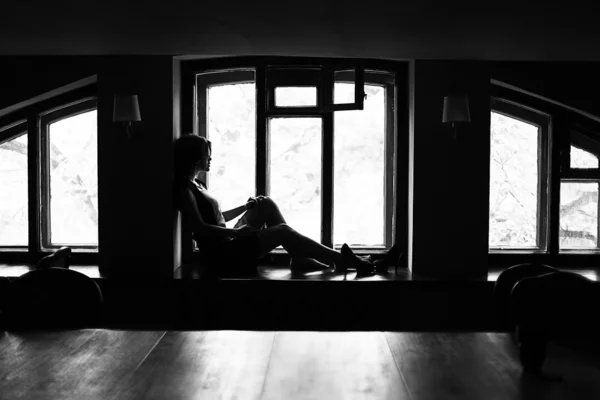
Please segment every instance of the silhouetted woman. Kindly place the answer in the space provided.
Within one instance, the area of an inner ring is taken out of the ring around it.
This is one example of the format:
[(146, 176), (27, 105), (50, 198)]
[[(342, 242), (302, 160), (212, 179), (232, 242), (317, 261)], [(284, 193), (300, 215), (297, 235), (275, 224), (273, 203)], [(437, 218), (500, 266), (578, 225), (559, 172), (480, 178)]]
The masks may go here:
[[(193, 237), (199, 247), (211, 262), (221, 268), (240, 269), (255, 269), (257, 259), (267, 254), (273, 249), (280, 245), (291, 255), (290, 268), (327, 268), (333, 264), (336, 272), (346, 273), (348, 268), (357, 269), (358, 273), (372, 271), (372, 264), (354, 255), (345, 243), (340, 253), (299, 233), (287, 224), (276, 203), (268, 196), (251, 197), (247, 203), (230, 210), (222, 211), (217, 200), (208, 192), (204, 182), (197, 179), (198, 173), (210, 171), (211, 155), (211, 142), (200, 136), (188, 134), (177, 139), (174, 146), (175, 186), (175, 202), (193, 233)], [(226, 222), (244, 214), (233, 228), (226, 228)]]

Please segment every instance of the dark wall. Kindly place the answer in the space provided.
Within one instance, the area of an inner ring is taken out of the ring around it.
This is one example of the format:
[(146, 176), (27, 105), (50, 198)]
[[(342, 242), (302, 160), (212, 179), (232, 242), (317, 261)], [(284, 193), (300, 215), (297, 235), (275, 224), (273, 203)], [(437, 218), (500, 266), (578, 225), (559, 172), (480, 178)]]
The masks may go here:
[(600, 115), (600, 73), (600, 63), (596, 62), (491, 62), (490, 67), (490, 74), (492, 78), (518, 87), (572, 107), (576, 108), (594, 115)]
[(99, 57), (79, 56), (75, 57), (53, 56), (25, 56), (15, 57), (5, 56), (0, 58), (0, 110), (79, 80), (97, 74)]
[[(99, 147), (99, 216), (100, 266), (102, 271), (110, 274), (141, 273), (152, 276), (172, 276), (174, 244), (173, 231), (172, 169), (173, 115), (173, 58), (168, 56), (142, 56), (136, 57), (116, 56), (103, 58), (99, 68), (98, 79), (99, 110), (98, 117)], [(142, 121), (134, 125), (134, 137), (128, 139), (122, 125), (112, 122), (113, 98), (115, 93), (137, 93)]]
[[(468, 276), (487, 277), (488, 231), (490, 121), (489, 78), (486, 62), (454, 61), (426, 61), (416, 60), (411, 72), (411, 85), (414, 92), (411, 108), (411, 139), (410, 172), (413, 176), (413, 184), (410, 190), (410, 210), (412, 221), (409, 232), (412, 242), (409, 250), (412, 273), (430, 276), (461, 277)], [(471, 122), (460, 124), (456, 141), (452, 137), (454, 132), (451, 126), (442, 123), (443, 97), (451, 93), (461, 93), (469, 95)]]

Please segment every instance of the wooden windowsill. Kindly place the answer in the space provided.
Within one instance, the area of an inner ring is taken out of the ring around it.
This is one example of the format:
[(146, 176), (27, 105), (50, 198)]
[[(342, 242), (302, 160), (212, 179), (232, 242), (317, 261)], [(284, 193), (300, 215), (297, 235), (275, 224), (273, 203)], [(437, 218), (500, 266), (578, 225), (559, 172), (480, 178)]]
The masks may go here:
[[(33, 266), (28, 264), (14, 264), (0, 263), (0, 277), (17, 277), (22, 275), (32, 270)], [(101, 278), (99, 271), (98, 265), (70, 265), (70, 269), (74, 270), (92, 278)]]
[[(565, 268), (557, 267), (558, 270), (565, 272), (571, 272), (579, 274), (593, 281), (600, 281), (600, 268), (586, 267), (573, 267)], [(490, 267), (488, 271), (488, 281), (496, 281), (500, 273), (507, 268), (498, 268)]]
[[(342, 280), (341, 275), (325, 271), (296, 272), (292, 273), (286, 265), (263, 265), (259, 267), (259, 273), (255, 279), (262, 280), (274, 279), (279, 280)], [(432, 280), (414, 276), (410, 271), (405, 268), (399, 268), (396, 275), (394, 269), (390, 267), (387, 274), (377, 274), (369, 277), (359, 278), (357, 280), (382, 281), (400, 281), (423, 280)], [(0, 263), (0, 277), (17, 277), (31, 270), (32, 265), (22, 264), (14, 264)], [(577, 273), (593, 281), (600, 281), (600, 268), (583, 267), (579, 268), (557, 268), (562, 271)], [(92, 278), (102, 278), (97, 265), (71, 265), (70, 269), (80, 272)], [(487, 282), (495, 282), (500, 274), (504, 269), (491, 267), (489, 268)], [(348, 272), (348, 279), (356, 280), (355, 272)], [(182, 267), (178, 268), (179, 274), (176, 278), (181, 278), (181, 271), (190, 266), (182, 265)]]

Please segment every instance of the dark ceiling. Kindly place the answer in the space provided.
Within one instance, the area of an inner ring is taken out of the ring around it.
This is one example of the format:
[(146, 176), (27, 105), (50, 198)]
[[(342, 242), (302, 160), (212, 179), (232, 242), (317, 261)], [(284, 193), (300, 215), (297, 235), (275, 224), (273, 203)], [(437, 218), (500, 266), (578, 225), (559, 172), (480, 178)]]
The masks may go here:
[(572, 1), (534, 6), (521, 1), (490, 2), (482, 1), (472, 4), (441, 0), (407, 2), (387, 0), (347, 1), (314, 1), (293, 2), (266, 0), (223, 0), (212, 3), (198, 1), (191, 4), (175, 0), (158, 3), (134, 3), (130, 1), (103, 1), (93, 5), (88, 1), (9, 1), (3, 3), (0, 30), (0, 54), (111, 54), (232, 55), (306, 55), (400, 59), (417, 58), (429, 59), (546, 60), (600, 61), (600, 25), (597, 13), (587, 5)]

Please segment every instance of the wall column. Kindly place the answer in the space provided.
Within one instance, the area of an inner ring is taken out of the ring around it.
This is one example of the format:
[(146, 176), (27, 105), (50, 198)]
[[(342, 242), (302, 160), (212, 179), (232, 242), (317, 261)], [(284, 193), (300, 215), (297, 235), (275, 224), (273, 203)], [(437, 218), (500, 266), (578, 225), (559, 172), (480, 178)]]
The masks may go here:
[[(410, 73), (410, 93), (411, 97), (409, 159), (409, 266), (413, 274), (439, 278), (487, 278), (489, 207), (489, 173), (490, 121), (489, 78), (486, 62), (454, 61), (425, 61), (417, 60), (412, 63)], [(461, 92), (468, 95), (470, 104), (471, 122), (460, 125), (456, 142), (452, 138), (452, 127), (442, 123), (443, 97), (452, 92)]]
[[(172, 150), (174, 122), (173, 101), (173, 58), (169, 56), (109, 56), (101, 58), (98, 76), (98, 111), (99, 229), (99, 263), (101, 272), (111, 277), (128, 276), (155, 278), (173, 276), (174, 248), (172, 177)], [(142, 122), (134, 124), (134, 136), (129, 140), (123, 126), (112, 121), (113, 99), (115, 93), (138, 94)]]

